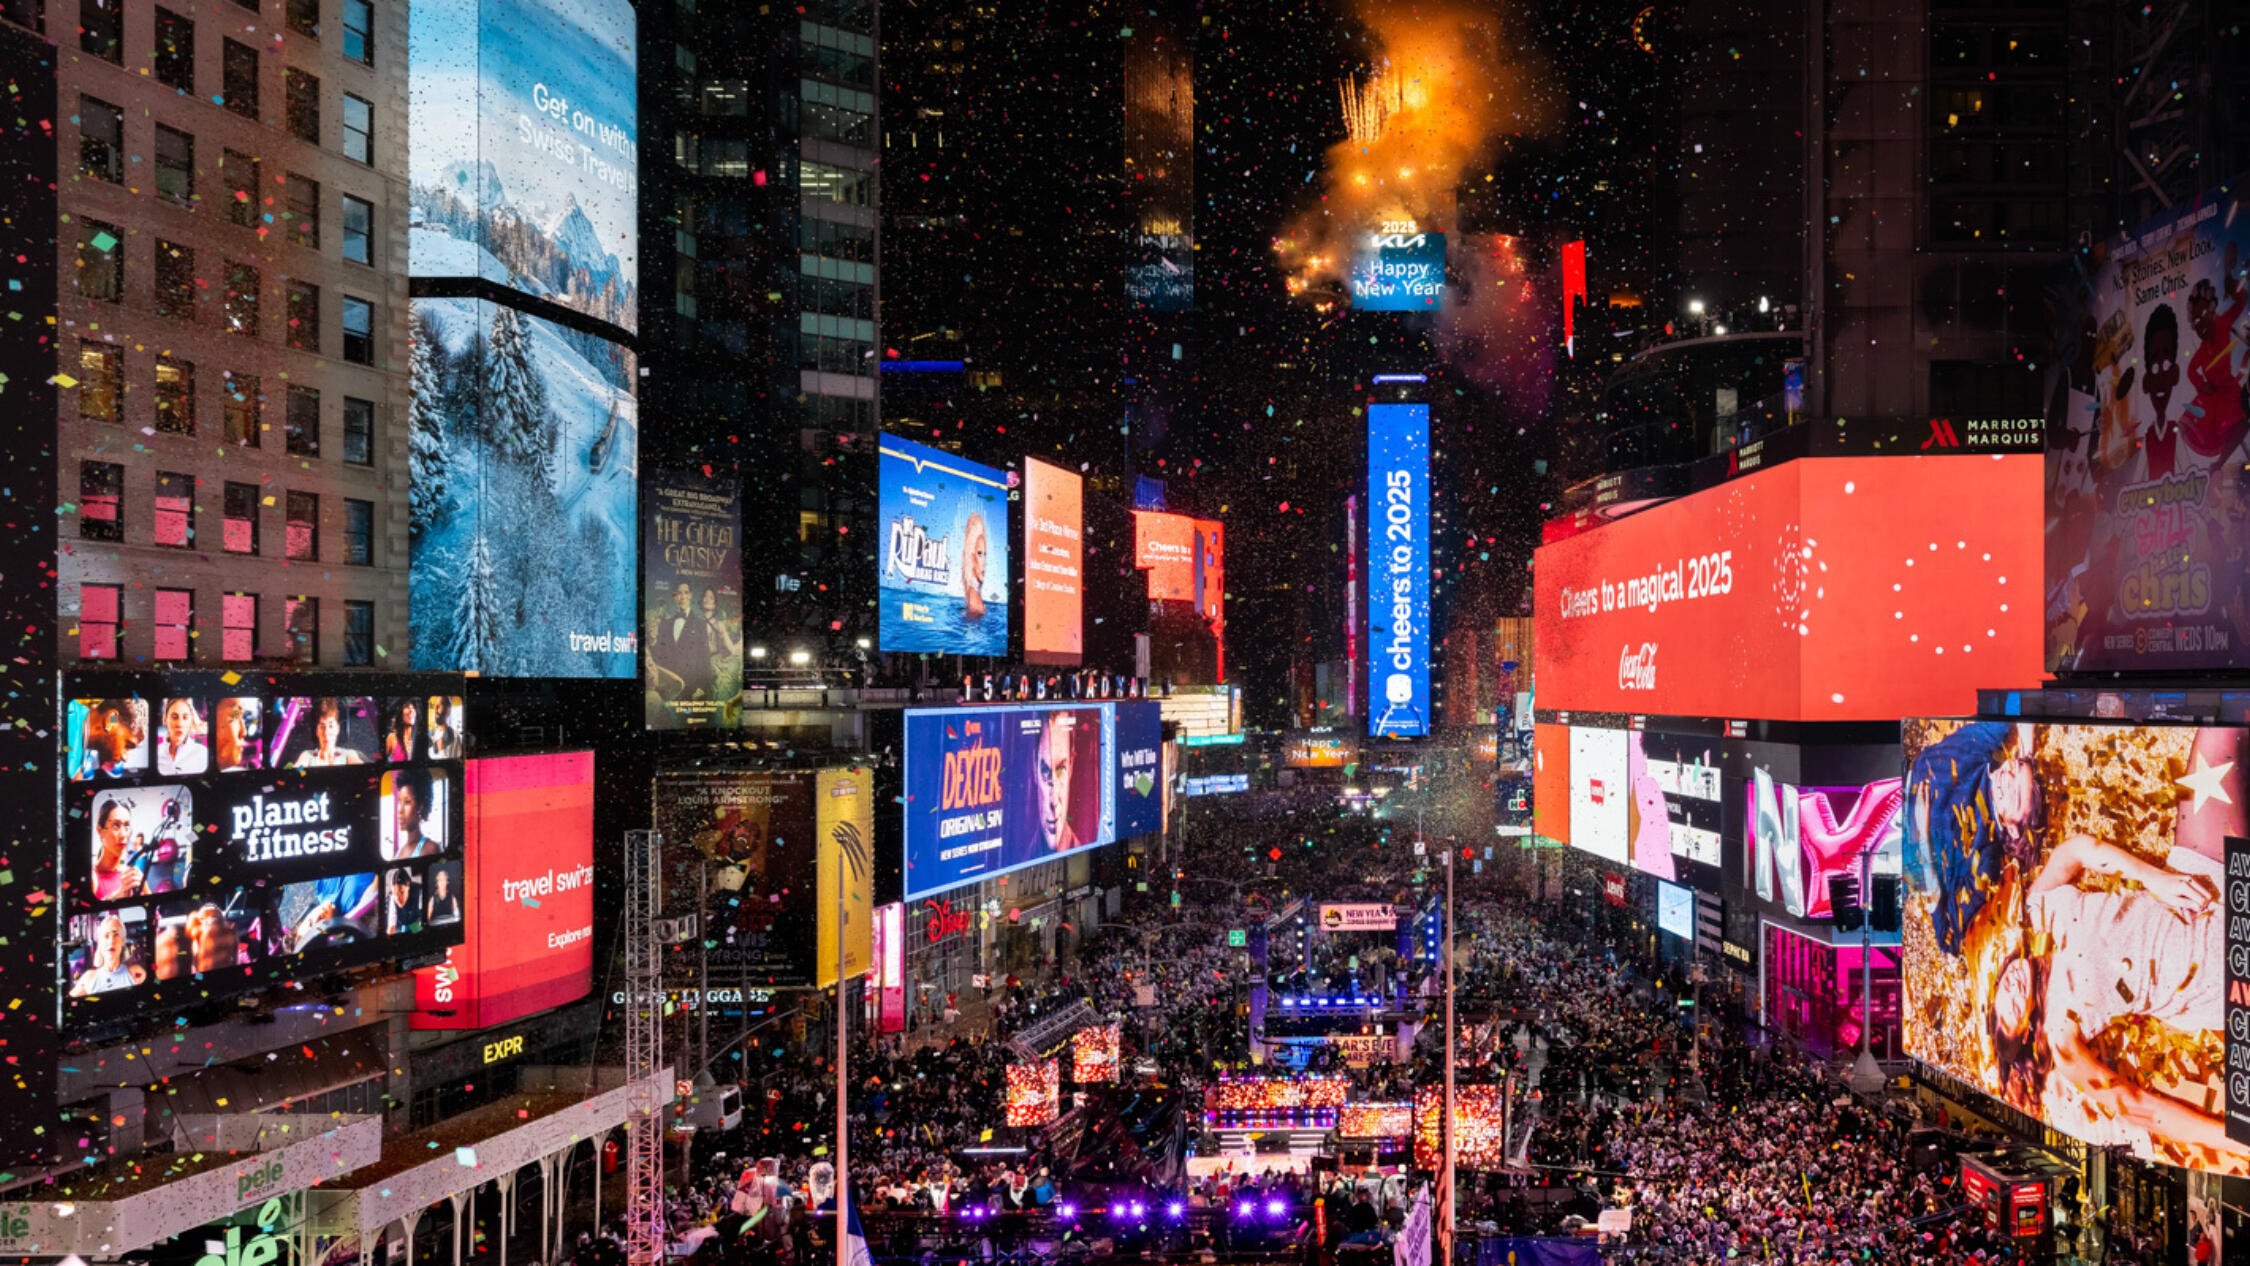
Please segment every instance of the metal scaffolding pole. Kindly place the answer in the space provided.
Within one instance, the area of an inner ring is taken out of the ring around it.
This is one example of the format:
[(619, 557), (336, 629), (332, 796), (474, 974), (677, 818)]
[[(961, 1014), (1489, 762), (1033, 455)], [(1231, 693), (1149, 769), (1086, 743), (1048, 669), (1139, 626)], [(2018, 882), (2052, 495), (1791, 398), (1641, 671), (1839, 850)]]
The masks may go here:
[(624, 937), (626, 953), (626, 1074), (629, 1082), (644, 1089), (634, 1096), (627, 1123), (627, 1260), (630, 1266), (665, 1266), (667, 1242), (663, 1184), (663, 1136), (662, 1098), (650, 1088), (650, 1080), (663, 1065), (664, 992), (661, 980), (662, 955), (655, 926), (661, 900), (660, 856), (663, 837), (654, 831), (627, 831), (624, 847), (627, 879)]

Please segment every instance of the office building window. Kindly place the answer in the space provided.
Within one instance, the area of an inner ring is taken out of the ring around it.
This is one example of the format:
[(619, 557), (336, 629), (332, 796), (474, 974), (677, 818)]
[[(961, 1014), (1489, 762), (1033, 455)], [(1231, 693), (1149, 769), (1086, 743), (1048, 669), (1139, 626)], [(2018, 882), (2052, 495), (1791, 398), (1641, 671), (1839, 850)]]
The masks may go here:
[(154, 304), (158, 315), (190, 321), (194, 319), (195, 260), (193, 248), (159, 239), (154, 244)]
[(158, 123), (155, 130), (156, 141), (154, 155), (156, 188), (159, 194), (176, 202), (185, 203), (191, 200), (194, 190), (193, 153), (194, 142), (192, 135)]
[(369, 201), (349, 195), (343, 195), (341, 200), (342, 214), (342, 255), (347, 261), (365, 264), (372, 264), (373, 205)]
[(192, 548), (195, 534), (194, 515), (194, 476), (185, 473), (160, 471), (156, 474), (153, 506), (154, 543), (159, 546), (175, 548)]
[(258, 484), (227, 482), (224, 487), (222, 547), (226, 553), (253, 555), (259, 553), (259, 517), (262, 500)]
[(366, 666), (373, 664), (374, 638), (374, 604), (369, 601), (345, 600), (344, 605), (344, 629), (343, 662), (346, 666)]
[(121, 612), (121, 586), (97, 584), (81, 585), (79, 619), (79, 658), (94, 660), (111, 660), (119, 657), (119, 643), (122, 631)]
[(372, 37), (372, 0), (342, 0), (343, 56), (365, 65), (372, 66), (374, 58), (374, 45)]
[(290, 560), (318, 561), (318, 534), (319, 498), (317, 494), (288, 490), (285, 499), (285, 557)]
[(176, 357), (159, 354), (156, 365), (156, 429), (160, 432), (183, 435), (194, 435), (196, 428), (195, 392), (195, 367), (193, 363)]
[(321, 213), (319, 182), (290, 172), (285, 179), (284, 202), (284, 221), (297, 240), (307, 247), (318, 248), (321, 243), (320, 221)]
[(227, 332), (255, 337), (260, 331), (260, 300), (263, 279), (258, 268), (235, 261), (227, 261), (224, 297), (224, 319)]
[(222, 594), (222, 637), (221, 660), (231, 663), (249, 662), (255, 658), (257, 647), (257, 629), (259, 617), (259, 599), (257, 595), (242, 593)]
[(375, 363), (375, 353), (373, 329), (373, 307), (369, 301), (346, 295), (342, 300), (343, 354), (347, 361), (371, 365)]
[(285, 15), (289, 30), (310, 38), (318, 39), (320, 32), (319, 20), (320, 10), (320, 0), (287, 0)]
[(124, 273), (122, 233), (115, 226), (100, 221), (79, 217), (78, 292), (85, 299), (118, 303), (122, 296)]
[(342, 149), (346, 157), (363, 164), (372, 165), (372, 104), (366, 100), (350, 93), (343, 96)]
[(121, 64), (122, 50), (123, 0), (79, 0), (80, 47), (83, 52), (114, 64)]
[(261, 384), (258, 376), (226, 371), (222, 377), (222, 409), (226, 442), (242, 448), (259, 448), (262, 442), (262, 407)]
[(122, 348), (81, 339), (78, 372), (80, 381), (78, 389), (79, 416), (82, 420), (121, 424), (124, 387), (124, 354)]
[(246, 118), (257, 119), (259, 114), (259, 54), (254, 47), (228, 39), (222, 42), (222, 96), (224, 107)]
[(873, 190), (873, 173), (807, 161), (800, 164), (799, 191), (804, 198), (832, 201), (862, 207), (871, 205)]
[(290, 662), (300, 665), (313, 665), (318, 663), (318, 643), (319, 603), (317, 598), (306, 596), (292, 596), (284, 599), (284, 624), (288, 640), (287, 657)]
[(194, 595), (191, 589), (159, 588), (154, 591), (153, 658), (162, 662), (184, 662), (192, 658)]
[(156, 11), (155, 22), (153, 70), (159, 82), (188, 94), (194, 94), (194, 26), (193, 21), (160, 6)]
[(261, 221), (262, 191), (259, 187), (260, 163), (258, 159), (229, 149), (222, 152), (221, 175), (227, 195), (227, 216), (230, 222), (240, 227), (255, 228)]
[(368, 466), (373, 464), (374, 433), (374, 404), (369, 401), (347, 397), (343, 401), (343, 460), (348, 464)]
[(321, 349), (320, 294), (318, 287), (303, 282), (290, 282), (287, 287), (288, 329), (287, 343), (290, 348), (317, 352)]
[(359, 566), (372, 566), (374, 559), (374, 539), (373, 502), (347, 498), (344, 502), (345, 564)]
[(122, 465), (100, 462), (82, 462), (79, 496), (79, 539), (112, 542), (123, 542), (122, 498), (124, 474)]
[(286, 450), (291, 456), (318, 457), (320, 453), (320, 393), (315, 389), (292, 385), (288, 388), (285, 423), (285, 438)]
[(79, 111), (80, 143), (80, 173), (85, 177), (111, 183), (121, 183), (124, 153), (122, 113), (118, 106), (81, 94)]
[(283, 70), (285, 97), (285, 122), (289, 131), (300, 139), (317, 144), (320, 140), (320, 82), (317, 77), (292, 67)]

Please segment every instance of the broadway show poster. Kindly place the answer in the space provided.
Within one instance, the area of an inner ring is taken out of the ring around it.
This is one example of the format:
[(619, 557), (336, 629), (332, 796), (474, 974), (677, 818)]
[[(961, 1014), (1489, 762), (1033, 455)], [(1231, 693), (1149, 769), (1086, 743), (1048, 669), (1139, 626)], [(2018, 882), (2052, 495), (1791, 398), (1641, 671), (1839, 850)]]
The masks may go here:
[(816, 985), (832, 987), (838, 979), (839, 935), (842, 939), (842, 972), (846, 979), (867, 975), (873, 964), (873, 786), (871, 770), (863, 767), (820, 770), (814, 780), (819, 848), (817, 957), (813, 974)]
[(739, 499), (733, 481), (686, 476), (656, 480), (649, 488), (644, 529), (644, 590), (642, 636), (647, 727), (660, 730), (739, 725), (742, 692), (743, 646)]
[(704, 892), (704, 952), (713, 984), (767, 987), (804, 987), (813, 984), (820, 859), (825, 848), (815, 815), (816, 775), (811, 771), (698, 771), (660, 772), (654, 781), (655, 827), (663, 835), (668, 914), (693, 913), (695, 892)]
[(2250, 268), (2250, 223), (2239, 184), (2224, 187), (2103, 247), (2082, 287), (2066, 297), (2059, 377), (2050, 405), (2046, 508), (2047, 667), (2056, 671), (2175, 671), (2250, 667), (2250, 519), (2250, 403), (2245, 394), (2246, 268)]
[(1909, 720), (1905, 724), (1905, 1040), (1908, 1053), (2093, 1147), (2123, 1146), (2140, 1159), (2237, 1176), (2250, 1175), (2250, 1148), (2230, 1139), (2226, 1126), (2226, 839), (2243, 834), (2250, 791), (2243, 729)]
[(882, 651), (1002, 656), (1009, 653), (1010, 522), (1008, 474), (942, 451), (886, 434), (880, 438), (880, 638)]

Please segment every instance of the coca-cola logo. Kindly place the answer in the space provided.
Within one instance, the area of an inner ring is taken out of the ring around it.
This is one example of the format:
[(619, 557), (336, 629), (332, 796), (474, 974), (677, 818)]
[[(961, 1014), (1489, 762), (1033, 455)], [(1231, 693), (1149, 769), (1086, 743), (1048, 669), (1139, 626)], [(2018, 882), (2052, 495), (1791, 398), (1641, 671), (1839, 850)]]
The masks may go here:
[(1656, 687), (1656, 659), (1658, 648), (1656, 643), (1648, 642), (1640, 645), (1637, 649), (1629, 644), (1621, 649), (1618, 670), (1618, 689), (1623, 690), (1653, 691)]

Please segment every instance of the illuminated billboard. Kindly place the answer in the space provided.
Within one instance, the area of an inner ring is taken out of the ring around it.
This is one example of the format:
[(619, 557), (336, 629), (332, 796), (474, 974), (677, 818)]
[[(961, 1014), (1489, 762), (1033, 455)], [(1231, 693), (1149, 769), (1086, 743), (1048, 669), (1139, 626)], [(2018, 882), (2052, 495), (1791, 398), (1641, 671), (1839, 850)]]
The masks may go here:
[(1693, 889), (1660, 880), (1657, 883), (1657, 925), (1660, 931), (1692, 942), (1695, 938), (1695, 894)]
[(1159, 831), (1163, 828), (1162, 718), (1158, 703), (1149, 701), (1125, 701), (1106, 705), (1114, 711), (1117, 784), (1115, 795), (1116, 839), (1126, 839)]
[(1777, 779), (1760, 764), (1746, 785), (1749, 800), (1744, 819), (1744, 857), (1750, 871), (1745, 888), (1796, 917), (1819, 920), (1833, 918), (1828, 882), (1833, 875), (1859, 876), (1861, 855), (1871, 855), (1871, 874), (1898, 874), (1900, 870), (1904, 805), (1901, 779), (1889, 777), (1860, 786), (1800, 787)]
[(1024, 577), (1024, 653), (1028, 663), (1078, 665), (1083, 655), (1083, 483), (1081, 475), (1029, 458), (1024, 463), (1025, 546)]
[(1634, 731), (1626, 733), (1630, 860), (1638, 870), (1669, 881), (1680, 878), (1675, 858), (1715, 868), (1721, 864), (1723, 782), (1711, 740)]
[(1626, 732), (1572, 726), (1568, 738), (1569, 802), (1569, 844), (1620, 865), (1628, 861), (1629, 826), (1634, 817)]
[(65, 676), (64, 829), (61, 847), (57, 1013), (66, 1026), (175, 1012), (225, 997), (391, 959), (431, 955), (461, 942), (464, 912), (460, 678), (291, 674), (286, 694), (228, 673), (79, 673)]
[(2250, 1175), (2250, 1146), (2229, 1139), (2223, 1113), (2230, 1065), (2244, 1057), (2239, 1038), (2230, 1057), (2226, 1022), (2226, 840), (2246, 835), (2245, 734), (2241, 729), (1908, 720), (1904, 725), (1905, 785), (1904, 1040), (1909, 1054), (2093, 1147), (2121, 1146), (2144, 1159), (2237, 1176)]
[(710, 867), (703, 906), (703, 965), (715, 983), (801, 988), (813, 984), (817, 955), (819, 852), (814, 848), (816, 775), (811, 771), (730, 770), (659, 771), (653, 783), (654, 825), (662, 836), (675, 891), (696, 891), (697, 872)]
[(833, 987), (839, 978), (852, 979), (866, 975), (873, 965), (873, 786), (871, 770), (863, 767), (820, 770), (814, 780), (818, 873), (816, 910), (817, 942), (813, 979), (816, 987)]
[(1347, 735), (1326, 735), (1307, 734), (1290, 736), (1283, 748), (1284, 765), (1294, 768), (1343, 768), (1356, 762), (1358, 754), (1354, 740)]
[(902, 777), (905, 789), (904, 899), (909, 901), (1039, 863), (1071, 851), (1112, 843), (1117, 837), (1115, 704), (1049, 704), (1037, 705), (908, 710), (904, 718)]
[(1567, 846), (1572, 840), (1570, 815), (1574, 812), (1575, 799), (1571, 775), (1572, 740), (1570, 727), (1551, 723), (1538, 723), (1534, 725), (1532, 795), (1534, 832), (1540, 839)]
[(1368, 408), (1368, 586), (1369, 734), (1376, 737), (1419, 737), (1427, 734), (1431, 723), (1430, 644), (1429, 406), (1378, 404)]
[(2097, 249), (2059, 334), (2066, 348), (2056, 403), (2047, 418), (2045, 600), (2048, 668), (2065, 672), (2239, 669), (2250, 665), (2250, 586), (2243, 555), (2250, 546), (2250, 483), (2240, 450), (2250, 426), (2244, 393), (2246, 292), (2238, 261), (2250, 254), (2250, 223), (2239, 182), (2186, 203)]
[(676, 729), (739, 724), (743, 673), (742, 557), (740, 551), (740, 504), (733, 481), (684, 474), (651, 482), (644, 533), (642, 647), (644, 655), (644, 723), (651, 729)]
[(1009, 479), (1001, 471), (885, 433), (879, 440), (880, 643), (885, 652), (920, 652), (999, 656), (1009, 653)]
[(1059, 1060), (1050, 1059), (1036, 1062), (1006, 1065), (1005, 1074), (1004, 1124), (1013, 1127), (1039, 1127), (1052, 1123), (1059, 1113), (1060, 1079)]
[(417, 669), (473, 671), (487, 676), (632, 679), (637, 673), (638, 424), (632, 354), (620, 346), (489, 301), (467, 298), (413, 299), (410, 537), (412, 659)]
[(1161, 511), (1135, 511), (1135, 566), (1147, 573), (1148, 599), (1152, 602), (1183, 602), (1188, 604), (1213, 641), (1215, 678), (1224, 678), (1225, 583), (1223, 522)]
[(1434, 311), (1443, 300), (1446, 276), (1445, 236), (1438, 233), (1386, 231), (1367, 235), (1354, 257), (1348, 279), (1352, 307), (1369, 311)]
[(628, 332), (638, 328), (636, 14), (628, 0), (416, 0), (409, 17), (410, 145), (410, 274), (416, 278), (478, 279), (569, 308)]
[[(1460, 1084), (1454, 1089), (1453, 1116), (1454, 1164), (1466, 1170), (1496, 1170), (1506, 1168), (1506, 1089), (1504, 1084)], [(1442, 1124), (1445, 1088), (1437, 1083), (1417, 1086), (1414, 1101), (1414, 1164), (1420, 1169), (1435, 1170), (1443, 1167), (1445, 1134)]]
[(1905, 714), (1973, 711), (1978, 687), (2035, 686), (2041, 678), (2039, 597), (2033, 584), (2041, 548), (2037, 456), (1800, 458), (1540, 547), (1535, 553), (1535, 653), (1540, 707), (1625, 713), (1802, 720), (1894, 719)]
[[(593, 826), (593, 753), (576, 752), (470, 760), (465, 767), (466, 806), (463, 887), (467, 933), (439, 965), (416, 970), (417, 1010), (410, 1019), (415, 1029), (479, 1029), (578, 1000), (591, 991), (594, 911)], [(385, 911), (416, 896), (410, 881), (386, 883)]]

